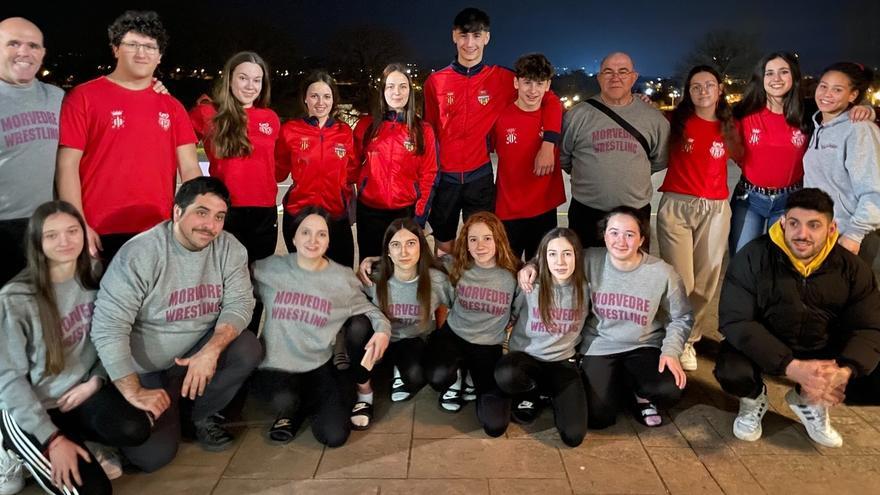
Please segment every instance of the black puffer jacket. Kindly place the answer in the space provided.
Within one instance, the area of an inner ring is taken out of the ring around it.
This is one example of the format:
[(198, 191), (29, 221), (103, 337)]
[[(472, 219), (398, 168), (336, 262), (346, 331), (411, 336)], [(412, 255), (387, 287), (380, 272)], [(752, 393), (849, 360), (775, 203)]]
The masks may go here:
[(821, 266), (805, 278), (795, 268), (787, 256), (766, 234), (746, 245), (730, 262), (722, 288), (719, 311), (720, 331), (730, 344), (750, 357), (768, 374), (781, 375), (794, 357), (822, 354), (835, 357), (840, 365), (850, 365), (854, 370), (854, 376), (867, 376), (880, 362), (880, 295), (871, 269), (857, 257), (838, 245), (833, 248)]

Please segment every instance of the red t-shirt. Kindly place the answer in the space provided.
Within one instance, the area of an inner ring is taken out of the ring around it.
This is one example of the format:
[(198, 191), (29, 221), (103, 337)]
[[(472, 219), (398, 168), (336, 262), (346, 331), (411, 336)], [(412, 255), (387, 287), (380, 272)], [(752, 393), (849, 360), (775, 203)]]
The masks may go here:
[(672, 146), (669, 155), (668, 167), (665, 179), (659, 191), (670, 192), (695, 196), (708, 199), (719, 200), (728, 198), (727, 173), (727, 159), (728, 155), (721, 129), (721, 121), (707, 121), (693, 114), (685, 123), (682, 142)]
[(799, 128), (790, 126), (782, 114), (776, 114), (766, 108), (745, 117), (738, 123), (744, 146), (744, 154), (741, 165), (744, 177), (753, 185), (770, 188), (781, 188), (791, 186), (801, 181), (803, 177), (803, 158), (809, 139)]
[(173, 97), (156, 93), (152, 88), (130, 91), (103, 76), (75, 87), (67, 96), (62, 106), (59, 145), (83, 151), (79, 168), (83, 208), (87, 223), (100, 235), (142, 232), (171, 217), (177, 167), (176, 151), (179, 146), (194, 144), (197, 140), (184, 107)]
[(275, 207), (278, 187), (275, 181), (275, 147), (280, 131), (280, 121), (276, 113), (267, 108), (250, 107), (245, 109), (247, 120), (247, 135), (252, 147), (251, 154), (241, 157), (216, 158), (209, 135), (212, 129), (212, 119), (217, 112), (212, 104), (201, 104), (192, 109), (190, 116), (195, 132), (203, 142), (210, 162), (210, 175), (220, 178), (226, 185), (230, 192), (232, 205), (238, 207)]
[(533, 171), (535, 158), (543, 142), (543, 108), (532, 112), (524, 111), (514, 104), (509, 104), (501, 113), (496, 121), (491, 135), (498, 157), (497, 176), (496, 180), (497, 188), (495, 213), (502, 220), (529, 218), (542, 214), (564, 203), (565, 199), (564, 187), (557, 149), (555, 166), (550, 174), (543, 176), (536, 176)]

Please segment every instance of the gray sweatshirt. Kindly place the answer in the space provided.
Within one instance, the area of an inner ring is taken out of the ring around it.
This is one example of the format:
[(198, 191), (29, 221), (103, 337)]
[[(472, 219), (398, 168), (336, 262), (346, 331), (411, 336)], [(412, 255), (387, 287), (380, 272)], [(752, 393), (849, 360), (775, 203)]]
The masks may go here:
[(865, 235), (880, 228), (880, 129), (872, 122), (851, 122), (848, 110), (826, 124), (817, 122), (822, 112), (816, 112), (813, 117), (816, 127), (803, 160), (804, 170), (804, 186), (822, 189), (834, 199), (834, 216), (841, 234), (857, 242), (861, 242)]
[[(440, 305), (450, 305), (452, 298), (452, 288), (446, 274), (440, 271), (431, 269), (431, 307), (430, 311), (431, 321), (427, 328), (423, 329), (420, 324), (421, 309), (417, 299), (418, 277), (410, 281), (402, 282), (392, 276), (389, 280), (389, 287), (388, 292), (391, 315), (391, 341), (396, 341), (407, 338), (424, 337), (436, 328), (434, 313)], [(365, 292), (375, 304), (379, 304), (376, 292), (376, 283), (369, 287), (364, 288)]]
[(361, 286), (351, 270), (331, 261), (325, 269), (315, 272), (308, 271), (299, 267), (296, 260), (297, 253), (284, 256), (273, 256), (256, 262), (254, 266), (254, 278), (257, 291), (266, 308), (266, 317), (263, 333), (266, 349), (265, 359), (259, 367), (282, 370), (293, 373), (301, 373), (313, 370), (323, 365), (331, 358), (336, 337), (346, 320), (355, 315), (367, 315), (375, 332), (390, 334), (391, 326), (384, 314), (375, 306), (369, 302), (361, 290)]
[(54, 286), (60, 316), (65, 368), (57, 375), (50, 375), (46, 369), (46, 350), (34, 289), (23, 271), (0, 290), (0, 381), (0, 409), (7, 411), (24, 431), (33, 434), (42, 444), (57, 430), (45, 410), (58, 407), (56, 402), (64, 393), (95, 375), (104, 376), (94, 347), (88, 337), (92, 318), (96, 291), (84, 289), (75, 278)]
[[(647, 139), (651, 153), (648, 157), (638, 141), (609, 117), (586, 102), (577, 105), (565, 113), (563, 121), (563, 132), (560, 148), (560, 160), (562, 168), (571, 175), (572, 196), (579, 202), (593, 208), (606, 211), (621, 205), (641, 208), (650, 202), (653, 191), (650, 175), (663, 169), (667, 166), (667, 143), (670, 131), (669, 123), (658, 110), (635, 97), (630, 104), (618, 107), (609, 107), (633, 126)], [(598, 94), (592, 98), (601, 101)]]
[(585, 263), (588, 267), (591, 290), (592, 310), (584, 329), (584, 337), (580, 347), (583, 355), (606, 355), (625, 352), (642, 347), (659, 347), (662, 354), (678, 358), (692, 330), (693, 318), (690, 304), (681, 278), (669, 264), (651, 255), (643, 255), (641, 264), (632, 271), (621, 271), (614, 267), (605, 248), (591, 248), (586, 251)]
[(447, 322), (454, 333), (470, 343), (480, 345), (501, 345), (506, 337), (505, 327), (509, 324), (517, 284), (515, 277), (508, 271), (500, 267), (482, 268), (475, 265), (463, 273), (454, 289), (452, 306), (449, 312)]
[(517, 318), (510, 336), (509, 347), (510, 351), (522, 351), (541, 361), (554, 362), (568, 359), (574, 356), (581, 337), (584, 322), (589, 311), (589, 290), (585, 286), (583, 311), (577, 312), (572, 284), (554, 285), (554, 307), (551, 313), (553, 325), (550, 329), (542, 321), (538, 302), (539, 298), (539, 284), (535, 283), (531, 293), (526, 293), (518, 289), (513, 311)]
[(64, 93), (60, 88), (35, 80), (27, 87), (12, 85), (0, 80), (0, 179), (0, 220), (28, 218), (40, 204), (52, 200), (55, 168), (55, 158), (58, 146), (60, 109)]
[(232, 235), (224, 231), (204, 249), (195, 252), (187, 250), (174, 238), (171, 221), (165, 221), (133, 238), (120, 249), (103, 278), (98, 293), (91, 337), (110, 378), (114, 381), (133, 373), (145, 373), (164, 370), (174, 365), (174, 358), (182, 356), (219, 324), (229, 324), (239, 333), (252, 318), (254, 299), (247, 264), (247, 251)]

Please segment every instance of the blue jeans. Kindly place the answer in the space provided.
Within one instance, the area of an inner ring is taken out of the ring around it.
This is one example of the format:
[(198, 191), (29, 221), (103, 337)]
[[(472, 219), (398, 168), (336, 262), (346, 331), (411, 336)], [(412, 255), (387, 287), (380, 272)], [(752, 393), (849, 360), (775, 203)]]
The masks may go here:
[(789, 192), (769, 196), (753, 191), (747, 191), (737, 186), (731, 201), (731, 208), (732, 212), (729, 239), (729, 245), (731, 256), (738, 251), (746, 244), (766, 232), (770, 226), (780, 218), (784, 213)]

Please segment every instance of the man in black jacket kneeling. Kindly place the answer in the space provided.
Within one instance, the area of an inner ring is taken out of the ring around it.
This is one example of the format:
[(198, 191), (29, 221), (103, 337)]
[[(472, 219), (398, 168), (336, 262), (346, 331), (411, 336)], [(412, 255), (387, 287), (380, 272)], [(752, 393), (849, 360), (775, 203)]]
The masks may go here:
[(830, 423), (828, 408), (841, 403), (880, 403), (880, 295), (870, 266), (837, 244), (838, 234), (833, 217), (833, 200), (820, 189), (808, 188), (791, 194), (787, 200), (786, 213), (770, 230), (741, 249), (730, 262), (722, 288), (719, 312), (720, 331), (724, 337), (713, 373), (725, 391), (740, 397), (740, 409), (733, 426), (735, 437), (753, 442), (762, 436), (761, 420), (769, 406), (762, 374), (785, 376), (797, 385), (785, 395), (786, 402), (803, 424), (813, 441), (828, 447), (841, 447), (843, 439)]

